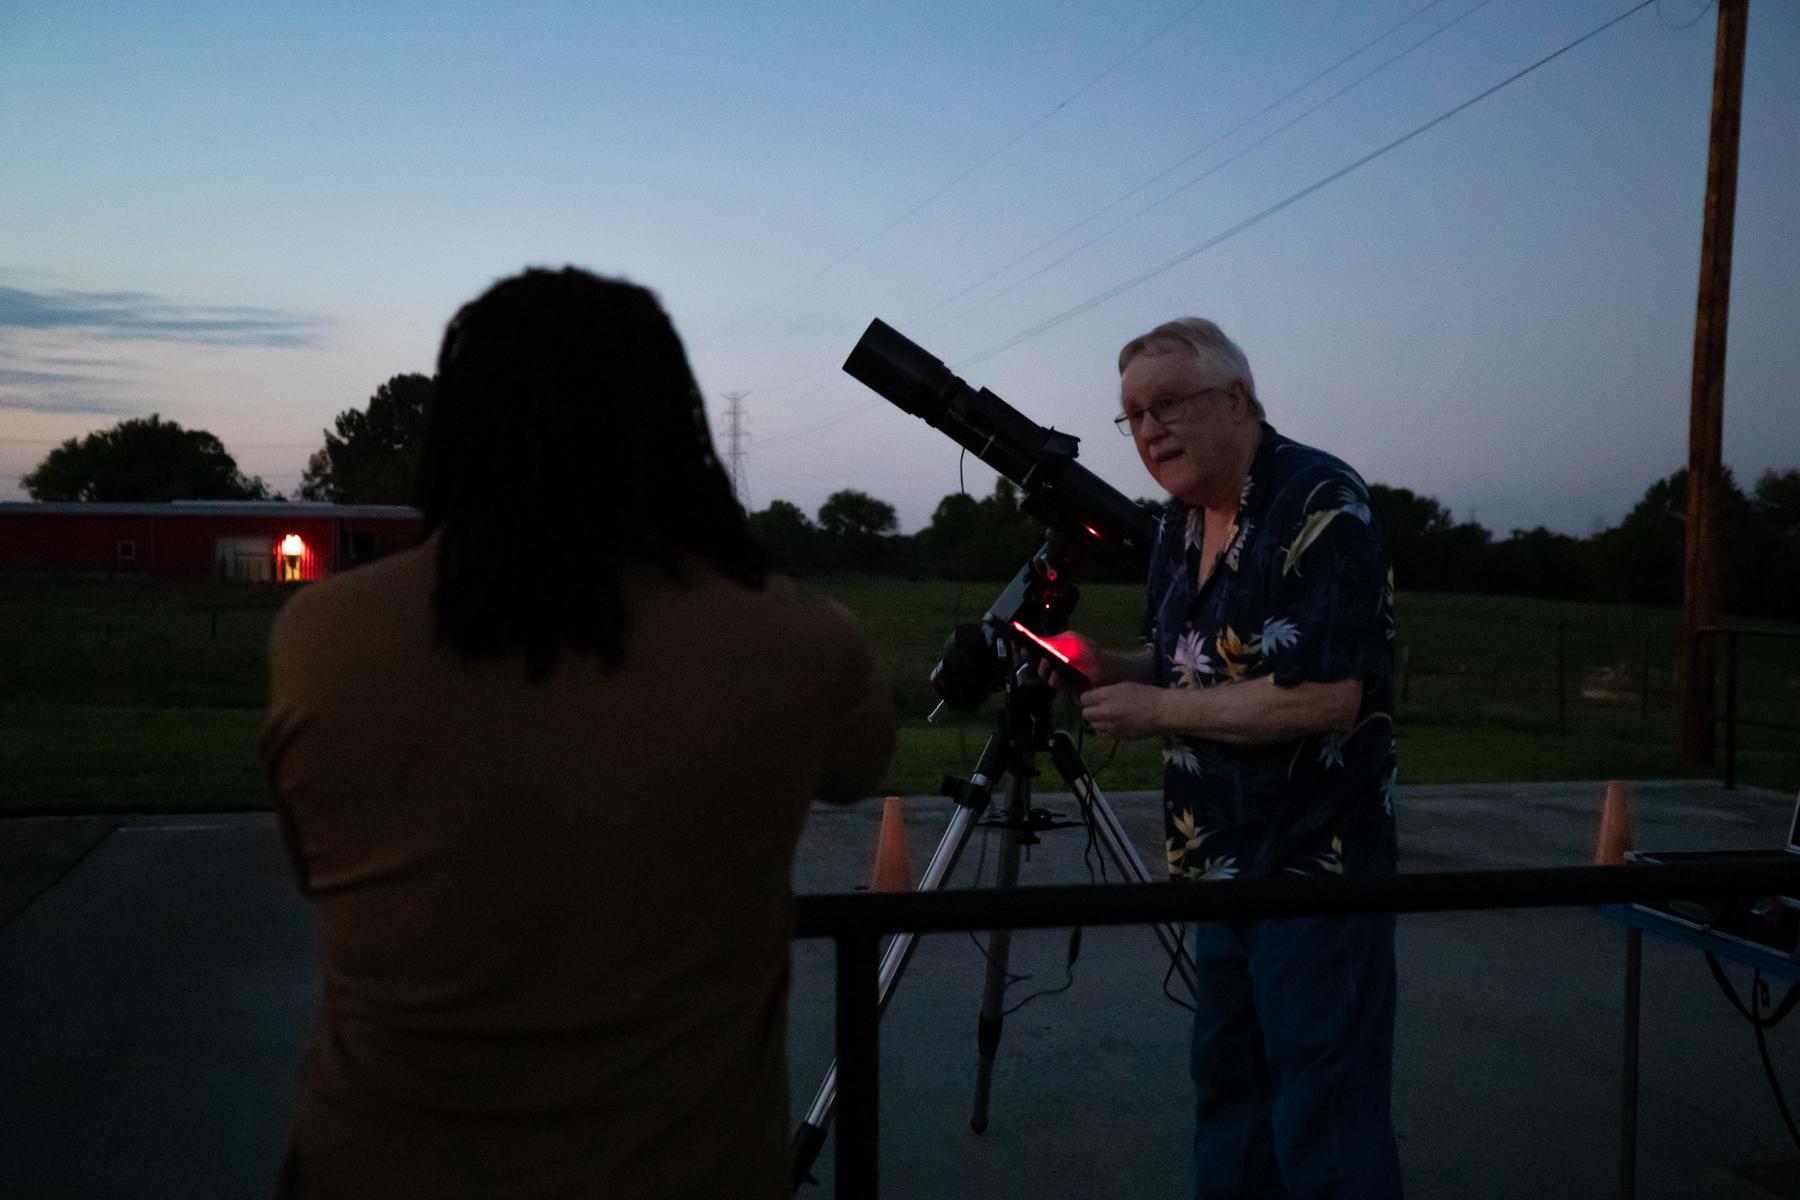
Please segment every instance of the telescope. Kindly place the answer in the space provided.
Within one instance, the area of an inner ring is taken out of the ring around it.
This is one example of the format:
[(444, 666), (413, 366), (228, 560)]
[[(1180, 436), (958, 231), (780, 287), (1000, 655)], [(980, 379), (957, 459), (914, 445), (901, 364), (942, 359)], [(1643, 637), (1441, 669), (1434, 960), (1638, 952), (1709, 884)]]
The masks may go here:
[(879, 319), (873, 320), (846, 360), (842, 369), (896, 406), (937, 428), (1021, 489), (1021, 510), (1046, 526), (1047, 538), (977, 624), (960, 626), (951, 636), (930, 681), (947, 706), (969, 712), (1004, 683), (1009, 658), (1001, 649), (1016, 644), (1030, 656), (1048, 649), (1040, 639), (1063, 631), (1078, 598), (1073, 576), (1084, 562), (1102, 556), (1146, 572), (1155, 518), (1077, 462), (1079, 438), (1036, 423), (986, 388), (974, 390), (940, 360)]
[[(1074, 462), (1079, 439), (1034, 423), (990, 391), (973, 389), (937, 359), (878, 319), (873, 321), (844, 364), (845, 371), (906, 412), (939, 429), (1022, 489), (1021, 509), (1046, 525), (1046, 540), (978, 622), (955, 630), (930, 678), (944, 705), (971, 712), (992, 692), (1005, 688), (996, 727), (967, 778), (945, 776), (941, 794), (956, 802), (949, 826), (917, 887), (922, 893), (945, 885), (977, 825), (1006, 831), (996, 871), (1000, 887), (1016, 885), (1022, 852), (1046, 830), (1084, 824), (1125, 878), (1144, 884), (1151, 877), (1066, 731), (1052, 729), (1052, 691), (1036, 670), (1043, 656), (1061, 660), (1065, 680), (1071, 664), (1049, 637), (1064, 630), (1077, 598), (1075, 570), (1098, 555), (1145, 572), (1156, 518)], [(992, 931), (983, 954), (987, 964), (977, 1038), (979, 1059), (970, 1127), (978, 1133), (987, 1129), (989, 1091), (1004, 1018), (1011, 930)], [(837, 1101), (838, 1066), (834, 1061), (790, 1144), (791, 1179), (797, 1192), (821, 1147)], [(1067, 821), (1031, 804), (1034, 755), (1046, 751), (1082, 809), (1082, 821)], [(886, 943), (877, 973), (876, 1009), (884, 1009), (916, 944), (917, 934), (899, 931)], [(1177, 925), (1158, 925), (1155, 932), (1191, 992), (1197, 976)], [(1001, 781), (1006, 781), (1005, 804), (993, 808)], [(1068, 950), (1071, 967), (1079, 947), (1078, 929)], [(840, 1195), (848, 1189), (840, 1157)]]
[(988, 389), (975, 390), (938, 359), (881, 320), (874, 319), (845, 362), (843, 370), (898, 407), (937, 428), (1021, 488), (1024, 512), (1071, 540), (1084, 553), (1105, 555), (1147, 570), (1154, 517), (1076, 462), (1079, 438), (1037, 424)]

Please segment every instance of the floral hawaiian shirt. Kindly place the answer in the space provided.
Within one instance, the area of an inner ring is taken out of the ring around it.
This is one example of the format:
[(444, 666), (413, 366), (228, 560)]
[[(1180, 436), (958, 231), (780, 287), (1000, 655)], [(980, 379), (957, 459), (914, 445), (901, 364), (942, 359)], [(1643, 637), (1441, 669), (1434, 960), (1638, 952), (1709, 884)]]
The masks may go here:
[(1272, 674), (1276, 687), (1359, 678), (1364, 688), (1354, 733), (1312, 735), (1279, 744), (1241, 747), (1192, 737), (1169, 737), (1163, 751), (1166, 843), (1171, 877), (1198, 880), (1393, 871), (1397, 858), (1392, 796), (1397, 771), (1393, 722), (1393, 589), (1388, 544), (1364, 481), (1340, 459), (1285, 438), (1265, 423), (1226, 546), (1203, 587), (1198, 585), (1203, 514), (1172, 501), (1163, 513), (1152, 549), (1146, 624), (1157, 685), (1172, 687), (1220, 687)]

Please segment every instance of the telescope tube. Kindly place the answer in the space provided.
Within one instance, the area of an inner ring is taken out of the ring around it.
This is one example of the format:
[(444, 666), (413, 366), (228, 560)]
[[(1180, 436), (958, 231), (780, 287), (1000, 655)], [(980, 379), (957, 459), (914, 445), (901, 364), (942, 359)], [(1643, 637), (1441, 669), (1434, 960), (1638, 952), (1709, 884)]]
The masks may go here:
[(1079, 439), (1035, 423), (988, 389), (975, 390), (935, 357), (878, 318), (873, 320), (842, 366), (846, 372), (901, 409), (937, 428), (1018, 486), (1025, 495), (1024, 510), (1083, 547), (1146, 569), (1155, 518), (1075, 461)]

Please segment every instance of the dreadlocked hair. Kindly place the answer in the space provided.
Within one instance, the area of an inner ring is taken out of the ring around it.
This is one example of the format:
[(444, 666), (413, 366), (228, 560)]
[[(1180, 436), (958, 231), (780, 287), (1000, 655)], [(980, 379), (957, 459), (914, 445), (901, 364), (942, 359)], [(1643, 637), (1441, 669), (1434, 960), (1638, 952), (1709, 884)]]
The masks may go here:
[(439, 533), (435, 641), (473, 660), (522, 653), (530, 682), (547, 679), (562, 648), (594, 655), (608, 672), (620, 665), (627, 615), (621, 592), (622, 567), (628, 560), (649, 561), (685, 585), (680, 556), (693, 555), (746, 586), (759, 589), (767, 578), (767, 560), (716, 456), (701, 397), (679, 337), (650, 290), (567, 266), (559, 270), (533, 268), (500, 282), (456, 313), (444, 335), (422, 453), (421, 484), (425, 533)]

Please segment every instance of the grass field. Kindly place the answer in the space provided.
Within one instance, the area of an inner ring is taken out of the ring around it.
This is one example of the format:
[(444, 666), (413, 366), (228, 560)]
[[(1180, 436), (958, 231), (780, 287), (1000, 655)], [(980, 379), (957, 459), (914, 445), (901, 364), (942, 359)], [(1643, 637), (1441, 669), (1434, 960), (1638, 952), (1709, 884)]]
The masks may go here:
[[(90, 582), (0, 581), (0, 813), (200, 811), (267, 807), (256, 743), (266, 685), (264, 651), (269, 624), (286, 593), (265, 585), (156, 585)], [(1422, 594), (1400, 596), (1402, 783), (1676, 777), (1675, 692), (1679, 616), (1674, 610), (1555, 603), (1510, 597)], [(934, 792), (943, 774), (967, 772), (989, 731), (989, 712), (931, 727), (922, 720), (935, 702), (926, 679), (950, 628), (978, 616), (1001, 586), (849, 576), (811, 581), (859, 614), (889, 674), (903, 722), (900, 750), (884, 788), (905, 793)], [(1740, 712), (1747, 718), (1800, 726), (1800, 640), (1745, 640), (1740, 665)], [(1740, 733), (1739, 778), (1785, 790), (1800, 787), (1800, 733), (1747, 728)], [(1122, 645), (1137, 636), (1141, 588), (1095, 584), (1083, 590), (1076, 627)], [(1085, 757), (1109, 789), (1152, 788), (1160, 782), (1160, 758), (1155, 744), (1098, 742), (1089, 738)]]

